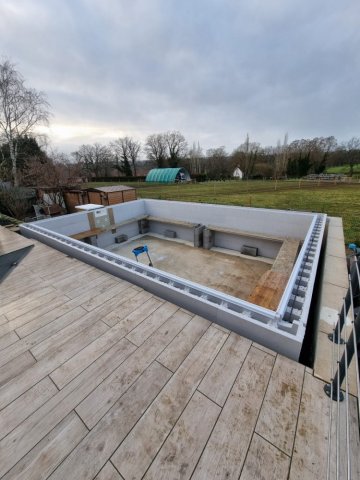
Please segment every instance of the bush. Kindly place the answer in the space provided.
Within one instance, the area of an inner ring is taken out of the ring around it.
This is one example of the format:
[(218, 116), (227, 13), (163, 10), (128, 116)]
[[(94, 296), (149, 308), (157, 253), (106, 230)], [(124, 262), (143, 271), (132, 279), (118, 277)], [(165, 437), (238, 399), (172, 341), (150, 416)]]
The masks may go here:
[(28, 188), (20, 187), (10, 187), (8, 188), (0, 187), (0, 210), (4, 213), (9, 215), (19, 220), (23, 220), (28, 213), (32, 211), (32, 206), (36, 201), (36, 196), (34, 190)]

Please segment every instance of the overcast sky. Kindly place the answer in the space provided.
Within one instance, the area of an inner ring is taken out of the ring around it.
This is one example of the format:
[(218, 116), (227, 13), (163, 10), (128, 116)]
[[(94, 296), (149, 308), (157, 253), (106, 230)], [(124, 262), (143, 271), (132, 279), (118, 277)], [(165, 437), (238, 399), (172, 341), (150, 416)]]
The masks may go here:
[(45, 92), (52, 107), (53, 116), (48, 134), (52, 145), (60, 150), (71, 152), (83, 143), (106, 142), (127, 134), (143, 141), (148, 134), (171, 130), (181, 130), (190, 144), (198, 141), (204, 149), (224, 145), (229, 152), (244, 141), (247, 131), (251, 140), (274, 146), (288, 132), (290, 141), (297, 138), (334, 135), (340, 141), (360, 134), (360, 0), (45, 0), (0, 0), (0, 58), (10, 59), (26, 79), (27, 85)]

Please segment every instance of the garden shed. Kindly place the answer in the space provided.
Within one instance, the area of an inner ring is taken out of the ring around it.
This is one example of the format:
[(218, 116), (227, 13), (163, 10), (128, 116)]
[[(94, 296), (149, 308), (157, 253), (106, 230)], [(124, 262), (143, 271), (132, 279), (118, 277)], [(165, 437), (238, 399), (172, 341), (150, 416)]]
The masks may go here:
[(82, 190), (70, 190), (64, 193), (64, 198), (68, 212), (73, 213), (76, 211), (75, 206), (89, 203), (107, 206), (130, 201), (137, 199), (135, 188), (122, 185), (114, 185), (112, 186), (106, 186), (90, 188)]
[(122, 185), (116, 185), (114, 186), (107, 186), (91, 188), (87, 188), (89, 204), (90, 203), (98, 204), (106, 206), (122, 203), (134, 200), (136, 200), (136, 190), (135, 188)]
[(146, 182), (163, 183), (173, 183), (190, 181), (190, 175), (188, 171), (182, 167), (177, 168), (159, 168), (150, 170), (146, 178)]

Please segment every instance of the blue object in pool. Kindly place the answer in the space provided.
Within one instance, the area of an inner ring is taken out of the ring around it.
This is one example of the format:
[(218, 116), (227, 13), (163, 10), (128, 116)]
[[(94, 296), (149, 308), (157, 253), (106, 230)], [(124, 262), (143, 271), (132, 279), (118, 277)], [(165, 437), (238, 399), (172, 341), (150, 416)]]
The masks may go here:
[(140, 254), (142, 253), (146, 253), (148, 252), (148, 248), (145, 244), (144, 246), (139, 246), (133, 249), (132, 252), (136, 257)]
[(150, 256), (148, 252), (148, 248), (147, 245), (142, 245), (144, 246), (139, 246), (133, 249), (132, 252), (135, 256), (137, 261), (138, 261), (138, 255), (140, 255), (142, 253), (146, 253), (149, 260), (149, 266), (153, 266)]

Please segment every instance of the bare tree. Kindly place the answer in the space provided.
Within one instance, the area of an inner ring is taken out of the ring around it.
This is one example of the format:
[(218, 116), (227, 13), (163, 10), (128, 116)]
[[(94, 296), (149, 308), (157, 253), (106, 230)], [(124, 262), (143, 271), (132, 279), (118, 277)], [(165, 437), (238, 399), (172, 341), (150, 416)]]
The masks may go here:
[(107, 176), (108, 170), (112, 166), (114, 158), (108, 146), (103, 145), (96, 143), (92, 145), (82, 145), (79, 150), (73, 153), (75, 160), (83, 165), (83, 169), (88, 173), (93, 174), (97, 178), (103, 176)]
[(141, 149), (141, 143), (131, 138), (130, 137), (128, 145), (129, 153), (129, 157), (131, 161), (134, 176), (138, 175), (137, 174), (137, 165), (138, 159)]
[(168, 163), (170, 167), (176, 167), (179, 165), (179, 161), (187, 154), (188, 146), (184, 136), (178, 131), (169, 131), (164, 134), (164, 139), (167, 147), (168, 153)]
[(261, 150), (260, 144), (256, 142), (250, 142), (249, 134), (247, 134), (244, 143), (234, 150), (232, 154), (232, 163), (234, 167), (238, 165), (243, 172), (245, 179), (248, 179), (253, 173), (255, 164), (258, 158), (258, 156)]
[(4, 61), (0, 66), (0, 132), (9, 145), (12, 165), (12, 175), (15, 186), (18, 186), (19, 182), (17, 168), (17, 148), (19, 139), (33, 132), (35, 126), (39, 124), (47, 124), (49, 117), (49, 105), (43, 92), (39, 92), (34, 89), (26, 87), (22, 76), (9, 61)]
[(349, 164), (350, 170), (349, 174), (352, 178), (353, 175), (354, 165), (359, 162), (360, 162), (360, 139), (356, 137), (352, 137), (351, 139), (343, 144), (343, 149), (344, 149), (346, 153), (347, 163)]
[[(133, 173), (136, 177), (136, 166), (138, 159), (139, 153), (141, 149), (141, 144), (130, 137), (126, 136), (118, 139), (111, 143), (111, 147), (116, 157), (123, 159), (120, 166), (120, 170), (124, 172), (127, 176), (131, 176)], [(132, 171), (130, 170), (132, 165)]]
[(145, 145), (145, 151), (147, 155), (148, 160), (155, 161), (157, 165), (160, 169), (166, 165), (167, 153), (167, 145), (163, 134), (152, 134), (147, 137)]
[(193, 174), (199, 175), (204, 173), (204, 158), (202, 150), (199, 143), (196, 145), (194, 141), (192, 148), (189, 151), (187, 157), (187, 164), (189, 171)]
[(225, 146), (220, 147), (207, 150), (206, 155), (206, 172), (205, 172), (210, 179), (225, 179), (231, 176), (231, 167), (228, 156), (225, 150)]
[(278, 141), (276, 149), (274, 151), (274, 179), (278, 179), (287, 175), (288, 158), (288, 134), (286, 133), (284, 137), (284, 141), (282, 145), (280, 140)]

